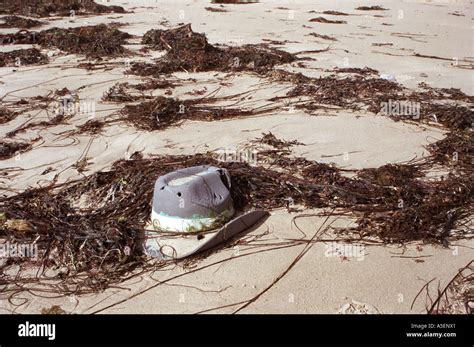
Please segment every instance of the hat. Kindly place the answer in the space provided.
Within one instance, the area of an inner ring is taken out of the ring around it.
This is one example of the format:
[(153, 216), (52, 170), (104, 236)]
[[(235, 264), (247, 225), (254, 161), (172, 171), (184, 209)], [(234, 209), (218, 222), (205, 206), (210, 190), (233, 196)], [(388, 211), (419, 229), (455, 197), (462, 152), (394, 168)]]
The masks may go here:
[(144, 248), (146, 253), (151, 256), (164, 259), (180, 259), (203, 251), (231, 238), (254, 224), (264, 217), (269, 213), (261, 210), (250, 211), (233, 218), (235, 212), (230, 191), (231, 185), (230, 175), (226, 169), (203, 165), (183, 169), (172, 172), (158, 178), (155, 184), (152, 205), (151, 222), (146, 231)]

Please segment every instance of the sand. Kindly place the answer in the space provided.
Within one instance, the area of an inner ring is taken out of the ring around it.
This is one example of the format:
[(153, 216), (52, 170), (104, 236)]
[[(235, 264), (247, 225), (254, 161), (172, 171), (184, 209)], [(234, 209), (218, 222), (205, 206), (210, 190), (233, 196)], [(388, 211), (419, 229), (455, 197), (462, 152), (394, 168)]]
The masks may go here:
[[(79, 89), (80, 98), (95, 104), (95, 116), (77, 114), (67, 124), (45, 129), (31, 129), (15, 138), (26, 139), (41, 136), (44, 142), (19, 156), (0, 162), (0, 168), (24, 168), (13, 178), (0, 178), (1, 193), (9, 195), (27, 188), (41, 186), (58, 174), (58, 182), (65, 182), (109, 168), (114, 161), (126, 158), (136, 151), (142, 151), (144, 155), (163, 154), (191, 154), (214, 150), (239, 148), (268, 131), (285, 140), (297, 140), (305, 145), (294, 147), (294, 154), (336, 165), (341, 168), (369, 168), (391, 163), (401, 163), (426, 155), (425, 146), (442, 138), (444, 132), (438, 128), (409, 124), (370, 114), (340, 110), (318, 111), (313, 116), (298, 110), (286, 109), (264, 116), (215, 122), (189, 122), (162, 131), (146, 132), (122, 124), (109, 126), (100, 136), (78, 135), (76, 144), (60, 134), (90, 119), (100, 119), (120, 109), (121, 105), (100, 102), (103, 93), (117, 82), (139, 82), (138, 77), (124, 75), (129, 61), (116, 58), (109, 71), (86, 71), (75, 66), (85, 58), (51, 51), (49, 66), (8, 67), (0, 68), (0, 95), (6, 101), (46, 94), (56, 89)], [(119, 29), (141, 37), (148, 29), (173, 27), (181, 23), (192, 23), (193, 31), (205, 33), (211, 43), (238, 45), (263, 42), (267, 39), (288, 42), (276, 47), (292, 52), (329, 49), (325, 52), (304, 54), (315, 59), (305, 61), (305, 66), (285, 65), (284, 69), (315, 77), (330, 74), (325, 70), (337, 67), (369, 67), (394, 76), (399, 83), (414, 89), (420, 81), (439, 88), (458, 88), (470, 95), (474, 94), (473, 74), (457, 66), (474, 64), (471, 34), (472, 8), (469, 1), (378, 1), (387, 11), (355, 11), (356, 6), (367, 5), (361, 1), (273, 1), (244, 5), (222, 5), (229, 12), (209, 12), (204, 7), (221, 7), (204, 1), (130, 1), (103, 2), (132, 9), (135, 13), (55, 19), (42, 29), (55, 26), (70, 27), (113, 22), (129, 23)], [(283, 278), (240, 313), (425, 313), (431, 298), (465, 265), (473, 258), (474, 241), (464, 241), (445, 247), (416, 243), (388, 246), (364, 246), (351, 244), (345, 257), (330, 253), (337, 246), (329, 233), (323, 242), (316, 243)], [(277, 210), (260, 226), (245, 237), (259, 237), (265, 251), (256, 253), (248, 246), (222, 249), (199, 262), (193, 270), (176, 267), (144, 276), (122, 285), (129, 290), (109, 289), (97, 295), (48, 299), (32, 297), (28, 304), (15, 308), (4, 301), (0, 303), (1, 312), (39, 313), (45, 306), (60, 305), (68, 313), (160, 313), (235, 312), (246, 301), (263, 291), (282, 273), (307, 245), (303, 242), (295, 247), (272, 250), (273, 244), (284, 244), (285, 240), (303, 237), (291, 220), (298, 214)], [(189, 98), (188, 91), (205, 88), (210, 92), (219, 88), (218, 96), (230, 95), (252, 90), (245, 102), (250, 107), (262, 106), (270, 98), (284, 94), (292, 86), (265, 81), (253, 74), (197, 73), (180, 72), (173, 75), (185, 83), (173, 90), (173, 97)], [(30, 118), (36, 121), (49, 119), (45, 111), (22, 116), (0, 127), (1, 137)], [(309, 216), (297, 220), (309, 239), (324, 221), (321, 217)], [(308, 20), (320, 16), (348, 21), (346, 25), (313, 23)], [(71, 165), (88, 156), (87, 170), (80, 174)], [(342, 17), (310, 13), (335, 10), (352, 14)], [(338, 41), (327, 41), (309, 36), (311, 32), (335, 37)], [(137, 38), (126, 47), (136, 52), (141, 47)], [(415, 53), (446, 58), (445, 60), (415, 57)], [(339, 218), (334, 225), (350, 225), (351, 219)], [(421, 288), (431, 279), (431, 285), (413, 302)], [(151, 61), (152, 53), (147, 57), (132, 57), (132, 61)], [(1, 52), (24, 47), (0, 46)], [(392, 46), (373, 46), (372, 43), (392, 43)], [(236, 257), (231, 261), (216, 263), (228, 257)], [(47, 167), (53, 168), (50, 173), (42, 175)], [(161, 95), (165, 90), (157, 90), (153, 95)], [(113, 305), (135, 294), (132, 299)], [(466, 16), (452, 15), (456, 10)], [(155, 283), (171, 279), (160, 286)], [(224, 88), (218, 82), (227, 82)]]

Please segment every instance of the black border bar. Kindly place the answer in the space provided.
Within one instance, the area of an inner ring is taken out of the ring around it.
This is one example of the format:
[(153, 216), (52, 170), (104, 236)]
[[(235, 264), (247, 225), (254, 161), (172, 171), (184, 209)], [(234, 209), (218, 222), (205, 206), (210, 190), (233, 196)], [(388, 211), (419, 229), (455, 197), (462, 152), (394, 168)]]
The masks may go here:
[[(0, 315), (0, 343), (2, 347), (12, 345), (57, 345), (84, 344), (117, 345), (124, 344), (137, 345), (150, 344), (155, 345), (178, 344), (227, 344), (231, 343), (258, 344), (309, 344), (314, 345), (322, 343), (332, 345), (344, 344), (411, 345), (425, 345), (472, 346), (474, 342), (474, 316), (462, 315), (250, 315), (80, 315)], [(50, 340), (46, 337), (18, 337), (20, 323), (39, 324), (55, 324), (55, 340)], [(408, 337), (407, 333), (420, 333), (423, 335)]]

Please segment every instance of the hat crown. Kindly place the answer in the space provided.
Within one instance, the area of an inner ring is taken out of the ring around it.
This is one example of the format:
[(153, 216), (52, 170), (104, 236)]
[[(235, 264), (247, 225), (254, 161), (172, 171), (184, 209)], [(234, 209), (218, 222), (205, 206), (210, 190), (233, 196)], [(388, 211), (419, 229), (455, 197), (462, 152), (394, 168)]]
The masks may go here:
[(156, 214), (182, 218), (210, 218), (218, 216), (223, 212), (232, 208), (232, 200), (230, 192), (231, 181), (228, 170), (206, 165), (204, 166), (197, 166), (183, 169), (172, 172), (158, 178), (155, 184), (153, 199), (153, 212)]

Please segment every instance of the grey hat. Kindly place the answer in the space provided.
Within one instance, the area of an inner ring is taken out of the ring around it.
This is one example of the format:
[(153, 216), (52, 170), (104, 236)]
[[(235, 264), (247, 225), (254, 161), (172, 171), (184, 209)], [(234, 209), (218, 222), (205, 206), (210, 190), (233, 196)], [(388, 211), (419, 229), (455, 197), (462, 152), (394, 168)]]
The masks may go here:
[(228, 239), (252, 225), (269, 213), (262, 211), (254, 211), (241, 215), (229, 222), (235, 213), (231, 194), (231, 181), (229, 173), (226, 169), (205, 165), (187, 168), (175, 171), (158, 178), (155, 184), (154, 190), (151, 223), (147, 228), (145, 246), (145, 252), (151, 256), (165, 258), (182, 258), (214, 246)]

